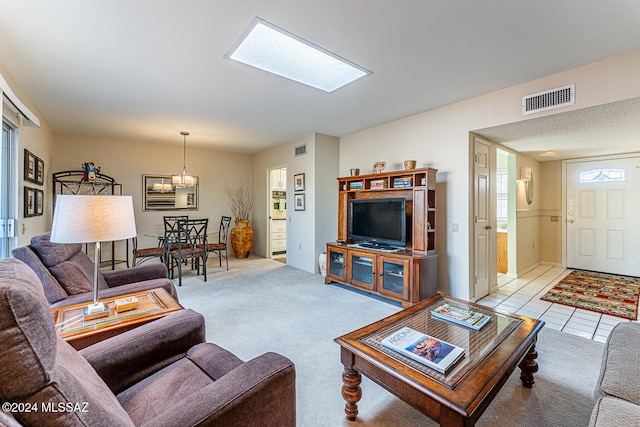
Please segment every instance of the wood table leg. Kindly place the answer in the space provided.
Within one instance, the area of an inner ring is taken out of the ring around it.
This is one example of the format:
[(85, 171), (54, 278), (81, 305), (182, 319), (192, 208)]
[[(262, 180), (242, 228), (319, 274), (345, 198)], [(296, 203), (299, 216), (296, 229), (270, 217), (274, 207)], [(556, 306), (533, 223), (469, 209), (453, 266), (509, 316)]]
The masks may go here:
[(360, 386), (362, 378), (360, 373), (356, 370), (352, 368), (345, 368), (342, 377), (343, 382), (342, 395), (346, 402), (345, 407), (346, 418), (351, 421), (355, 421), (358, 413), (357, 402), (361, 399), (362, 393)]
[(520, 378), (524, 387), (531, 388), (535, 382), (533, 374), (538, 371), (538, 365), (535, 360), (539, 356), (535, 348), (535, 341), (529, 349), (526, 355), (519, 365), (518, 365), (521, 370)]

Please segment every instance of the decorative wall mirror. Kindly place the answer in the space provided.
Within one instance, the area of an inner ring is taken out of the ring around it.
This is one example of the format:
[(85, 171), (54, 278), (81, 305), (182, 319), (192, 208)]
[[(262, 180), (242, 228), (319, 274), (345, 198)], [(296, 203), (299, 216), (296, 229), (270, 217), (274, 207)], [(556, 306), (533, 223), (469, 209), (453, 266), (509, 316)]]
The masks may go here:
[(195, 186), (182, 187), (172, 184), (172, 178), (168, 175), (143, 175), (143, 210), (147, 211), (156, 210), (198, 210), (198, 198), (199, 184), (197, 176)]

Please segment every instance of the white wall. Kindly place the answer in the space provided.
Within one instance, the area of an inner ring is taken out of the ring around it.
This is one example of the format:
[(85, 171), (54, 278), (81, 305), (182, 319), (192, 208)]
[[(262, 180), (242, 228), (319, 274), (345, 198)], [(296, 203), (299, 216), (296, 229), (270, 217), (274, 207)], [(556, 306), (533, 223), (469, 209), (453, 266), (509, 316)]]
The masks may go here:
[[(18, 198), (17, 210), (14, 214), (18, 221), (16, 228), (17, 237), (15, 246), (23, 246), (29, 244), (32, 236), (43, 233), (50, 229), (52, 217), (51, 210), (46, 207), (50, 206), (51, 194), (51, 148), (53, 140), (53, 135), (47, 122), (37, 108), (30, 100), (10, 74), (5, 71), (0, 64), (0, 72), (11, 90), (26, 107), (34, 114), (40, 122), (40, 127), (30, 126), (10, 108), (3, 108), (4, 100), (0, 104), (0, 114), (6, 116), (11, 123), (18, 128), (18, 151), (12, 155), (17, 156), (17, 184), (14, 189)], [(43, 185), (38, 185), (24, 180), (23, 168), (24, 162), (24, 149), (26, 149), (44, 161), (44, 173), (45, 179)], [(44, 215), (25, 218), (23, 214), (24, 210), (24, 186), (26, 186), (43, 190), (45, 198)], [(0, 93), (8, 88), (0, 87)]]
[[(69, 170), (80, 170), (83, 162), (92, 162), (101, 167), (101, 173), (110, 176), (122, 185), (122, 193), (133, 195), (133, 200), (139, 246), (156, 246), (157, 239), (144, 235), (163, 232), (163, 215), (187, 214), (193, 218), (210, 218), (210, 228), (217, 230), (222, 215), (231, 215), (225, 190), (225, 183), (243, 175), (251, 179), (251, 155), (216, 151), (199, 148), (189, 147), (187, 138), (187, 173), (199, 176), (199, 209), (195, 211), (143, 211), (143, 174), (170, 175), (180, 173), (183, 165), (183, 150), (181, 136), (176, 133), (176, 138), (179, 144), (156, 144), (136, 141), (63, 134), (56, 134), (53, 147), (52, 165), (47, 173)], [(51, 200), (47, 206), (51, 210)]]
[[(438, 273), (438, 291), (462, 298), (469, 298), (472, 290), (470, 264), (472, 257), (469, 237), (470, 227), (470, 160), (469, 131), (534, 118), (521, 115), (521, 100), (522, 96), (572, 83), (576, 84), (576, 104), (569, 107), (538, 113), (535, 117), (550, 115), (640, 96), (640, 50), (632, 53), (523, 84), (368, 129), (340, 138), (340, 174), (345, 175), (351, 167), (358, 167), (365, 173), (371, 170), (371, 165), (378, 160), (387, 160), (387, 170), (399, 169), (404, 159), (417, 159), (418, 167), (430, 166), (439, 170), (437, 177), (438, 203), (437, 231)], [(523, 250), (521, 264), (525, 264), (537, 258), (537, 236), (523, 239), (529, 248)], [(539, 209), (539, 201), (521, 214), (521, 224), (526, 224), (531, 210)], [(459, 224), (459, 232), (452, 232), (452, 223)], [(518, 226), (519, 237), (528, 233)], [(539, 220), (534, 212), (535, 221), (539, 227)]]
[[(561, 220), (562, 210), (562, 188), (561, 184), (562, 180), (562, 161), (541, 162), (540, 169), (540, 174), (539, 187), (541, 190), (540, 211), (540, 261), (549, 264), (558, 266), (562, 265), (562, 227), (563, 221)], [(558, 221), (551, 221), (555, 216)]]
[[(269, 209), (268, 204), (268, 170), (275, 167), (287, 166), (287, 265), (312, 273), (318, 273), (318, 256), (324, 249), (324, 244), (337, 238), (337, 190), (338, 140), (334, 137), (317, 134), (310, 134), (298, 140), (263, 151), (253, 156), (253, 165), (254, 187), (259, 192), (253, 218), (255, 254), (267, 257), (269, 243), (267, 238)], [(305, 211), (294, 210), (294, 196), (293, 185), (294, 175), (305, 173), (305, 190), (296, 194), (305, 194)], [(306, 155), (295, 156), (295, 147), (306, 145)]]
[(319, 273), (318, 258), (319, 254), (326, 251), (326, 242), (336, 241), (338, 230), (338, 191), (337, 178), (339, 175), (339, 139), (331, 136), (316, 134), (316, 154), (315, 163), (316, 177), (315, 181), (316, 185), (315, 214), (315, 271)]

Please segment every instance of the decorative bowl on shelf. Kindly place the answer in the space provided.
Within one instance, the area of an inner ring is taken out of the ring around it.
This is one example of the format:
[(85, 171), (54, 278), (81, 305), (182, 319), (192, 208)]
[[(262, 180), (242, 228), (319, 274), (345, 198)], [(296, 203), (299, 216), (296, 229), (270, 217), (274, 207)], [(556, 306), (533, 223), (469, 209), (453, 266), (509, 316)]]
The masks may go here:
[(416, 160), (405, 160), (404, 162), (404, 166), (405, 170), (407, 170), (414, 169), (416, 166)]

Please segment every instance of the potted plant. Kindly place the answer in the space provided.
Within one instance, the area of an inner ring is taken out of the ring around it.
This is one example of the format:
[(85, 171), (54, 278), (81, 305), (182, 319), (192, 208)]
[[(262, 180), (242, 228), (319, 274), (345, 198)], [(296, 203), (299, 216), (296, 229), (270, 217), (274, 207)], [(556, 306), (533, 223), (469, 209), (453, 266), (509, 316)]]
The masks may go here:
[(255, 200), (255, 194), (248, 182), (242, 178), (237, 185), (233, 186), (225, 183), (225, 188), (228, 198), (228, 205), (235, 219), (235, 227), (231, 228), (230, 239), (233, 251), (236, 258), (247, 258), (251, 252), (253, 237), (253, 230), (248, 225)]

